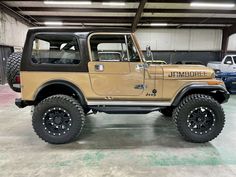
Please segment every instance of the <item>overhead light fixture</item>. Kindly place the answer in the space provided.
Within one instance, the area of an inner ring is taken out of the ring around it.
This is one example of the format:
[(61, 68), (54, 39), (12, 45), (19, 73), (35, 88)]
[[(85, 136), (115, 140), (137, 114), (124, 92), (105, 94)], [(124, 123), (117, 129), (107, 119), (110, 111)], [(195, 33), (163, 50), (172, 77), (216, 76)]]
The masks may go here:
[(231, 8), (235, 7), (235, 4), (231, 3), (206, 3), (196, 2), (192, 2), (190, 5), (190, 6), (195, 7), (211, 7), (226, 8)]
[(51, 22), (47, 21), (49, 22), (44, 22), (44, 25), (51, 26), (59, 26), (63, 25), (63, 22), (59, 22), (58, 20), (58, 22), (54, 22), (50, 21)]
[(124, 6), (126, 4), (123, 2), (103, 2), (102, 5), (106, 5), (115, 6)]
[(48, 4), (59, 5), (90, 5), (93, 3), (90, 1), (44, 1), (44, 4)]
[(149, 25), (154, 26), (167, 26), (169, 24), (165, 23), (152, 23)]

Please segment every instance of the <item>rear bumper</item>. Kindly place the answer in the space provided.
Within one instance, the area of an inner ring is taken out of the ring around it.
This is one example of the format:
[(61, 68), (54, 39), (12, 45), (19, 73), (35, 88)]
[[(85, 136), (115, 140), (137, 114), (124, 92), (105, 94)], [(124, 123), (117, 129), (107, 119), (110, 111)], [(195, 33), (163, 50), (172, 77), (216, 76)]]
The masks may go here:
[(23, 108), (27, 106), (33, 105), (33, 102), (31, 101), (27, 101), (20, 99), (22, 98), (19, 98), (15, 99), (15, 105), (19, 108)]

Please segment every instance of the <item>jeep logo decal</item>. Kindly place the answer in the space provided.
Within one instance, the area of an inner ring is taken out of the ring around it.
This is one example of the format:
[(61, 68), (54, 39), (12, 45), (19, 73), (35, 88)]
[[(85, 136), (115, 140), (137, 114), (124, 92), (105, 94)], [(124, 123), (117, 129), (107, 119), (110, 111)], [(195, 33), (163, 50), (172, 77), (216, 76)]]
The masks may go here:
[(207, 73), (203, 71), (192, 71), (190, 72), (172, 72), (167, 76), (170, 77), (179, 77), (177, 78), (182, 77), (203, 77), (207, 76)]

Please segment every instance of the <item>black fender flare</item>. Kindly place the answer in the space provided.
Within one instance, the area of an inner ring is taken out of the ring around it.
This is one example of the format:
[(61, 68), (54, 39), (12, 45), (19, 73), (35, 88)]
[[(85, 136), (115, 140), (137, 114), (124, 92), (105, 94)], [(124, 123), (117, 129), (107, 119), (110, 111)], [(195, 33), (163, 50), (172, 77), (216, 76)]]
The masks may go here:
[(177, 106), (183, 98), (184, 97), (190, 92), (193, 91), (206, 92), (214, 94), (220, 94), (224, 97), (222, 98), (223, 100), (219, 103), (223, 103), (227, 102), (230, 96), (229, 92), (226, 89), (226, 88), (221, 85), (206, 85), (192, 84), (185, 87), (180, 91), (178, 93), (174, 100), (173, 99), (172, 106)]
[(83, 93), (79, 87), (78, 87), (74, 84), (68, 81), (62, 80), (53, 80), (49, 81), (40, 86), (36, 93), (34, 95), (34, 100), (37, 100), (37, 98), (41, 91), (45, 88), (51, 85), (62, 85), (68, 87), (74, 91), (78, 97), (82, 106), (87, 106), (87, 103)]

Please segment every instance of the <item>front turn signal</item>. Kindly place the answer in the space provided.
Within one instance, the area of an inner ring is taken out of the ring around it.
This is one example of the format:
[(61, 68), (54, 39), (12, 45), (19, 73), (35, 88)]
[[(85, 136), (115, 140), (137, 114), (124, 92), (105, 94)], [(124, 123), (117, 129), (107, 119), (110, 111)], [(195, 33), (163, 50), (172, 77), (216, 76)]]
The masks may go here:
[(219, 80), (214, 80), (206, 82), (209, 84), (207, 85), (223, 85), (225, 83), (223, 81)]

